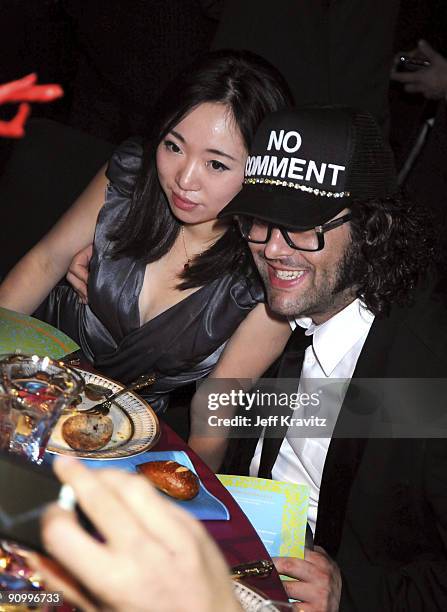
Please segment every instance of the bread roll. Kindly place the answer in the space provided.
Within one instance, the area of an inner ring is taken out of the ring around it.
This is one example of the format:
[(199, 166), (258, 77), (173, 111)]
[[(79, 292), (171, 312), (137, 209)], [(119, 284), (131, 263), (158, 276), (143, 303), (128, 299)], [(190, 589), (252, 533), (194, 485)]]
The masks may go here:
[(179, 500), (189, 500), (195, 497), (199, 491), (199, 481), (196, 475), (188, 468), (172, 460), (166, 461), (153, 461), (138, 465), (137, 470), (145, 476), (159, 489), (168, 495)]
[(97, 450), (105, 446), (111, 439), (113, 432), (113, 421), (107, 416), (103, 416), (79, 413), (66, 419), (62, 425), (62, 436), (69, 446), (75, 450), (84, 451), (88, 451)]

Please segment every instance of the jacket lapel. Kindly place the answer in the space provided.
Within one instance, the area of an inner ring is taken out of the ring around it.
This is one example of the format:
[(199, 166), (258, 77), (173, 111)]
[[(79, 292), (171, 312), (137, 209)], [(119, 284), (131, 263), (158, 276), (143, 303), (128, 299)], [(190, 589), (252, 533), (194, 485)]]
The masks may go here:
[[(363, 414), (367, 405), (366, 398), (358, 393), (359, 388), (355, 383), (355, 379), (387, 377), (391, 375), (388, 369), (387, 358), (395, 333), (394, 316), (384, 319), (375, 319), (365, 342), (344, 400), (327, 454), (321, 484), (315, 538), (315, 543), (323, 547), (332, 557), (336, 556), (340, 543), (349, 495), (367, 444), (367, 438), (346, 437), (352, 422), (351, 413)], [(371, 422), (374, 412), (370, 411)]]

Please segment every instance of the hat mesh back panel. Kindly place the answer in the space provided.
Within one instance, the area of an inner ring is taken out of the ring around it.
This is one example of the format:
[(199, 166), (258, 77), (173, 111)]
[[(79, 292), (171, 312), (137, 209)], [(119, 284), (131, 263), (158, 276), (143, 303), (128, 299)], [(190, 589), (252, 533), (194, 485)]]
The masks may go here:
[(390, 148), (384, 144), (382, 135), (377, 125), (368, 114), (356, 113), (353, 119), (354, 127), (353, 131), (354, 145), (347, 187), (354, 199), (366, 199), (388, 195), (396, 190), (396, 179), (393, 156)]

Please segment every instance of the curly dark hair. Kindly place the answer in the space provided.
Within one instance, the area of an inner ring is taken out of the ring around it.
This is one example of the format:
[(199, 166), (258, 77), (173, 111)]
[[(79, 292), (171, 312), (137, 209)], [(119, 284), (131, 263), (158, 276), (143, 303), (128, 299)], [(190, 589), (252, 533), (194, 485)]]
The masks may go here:
[(347, 275), (343, 280), (344, 286), (355, 286), (357, 295), (366, 305), (371, 312), (378, 316), (388, 314), (391, 304), (406, 305), (411, 303), (412, 293), (414, 289), (430, 272), (439, 258), (439, 239), (429, 212), (421, 205), (413, 202), (401, 192), (395, 195), (377, 199), (372, 199), (353, 202), (350, 206), (352, 217), (350, 222), (352, 243), (348, 253), (349, 261)]

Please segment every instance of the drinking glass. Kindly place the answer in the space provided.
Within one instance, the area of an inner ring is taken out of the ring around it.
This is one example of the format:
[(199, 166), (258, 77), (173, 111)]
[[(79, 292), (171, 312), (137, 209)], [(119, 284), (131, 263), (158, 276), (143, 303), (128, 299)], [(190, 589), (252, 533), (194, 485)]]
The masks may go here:
[(0, 383), (3, 388), (0, 398), (0, 448), (20, 455), (36, 463), (41, 463), (51, 432), (61, 413), (82, 391), (84, 383), (81, 375), (61, 362), (44, 357), (13, 354), (0, 357)]

